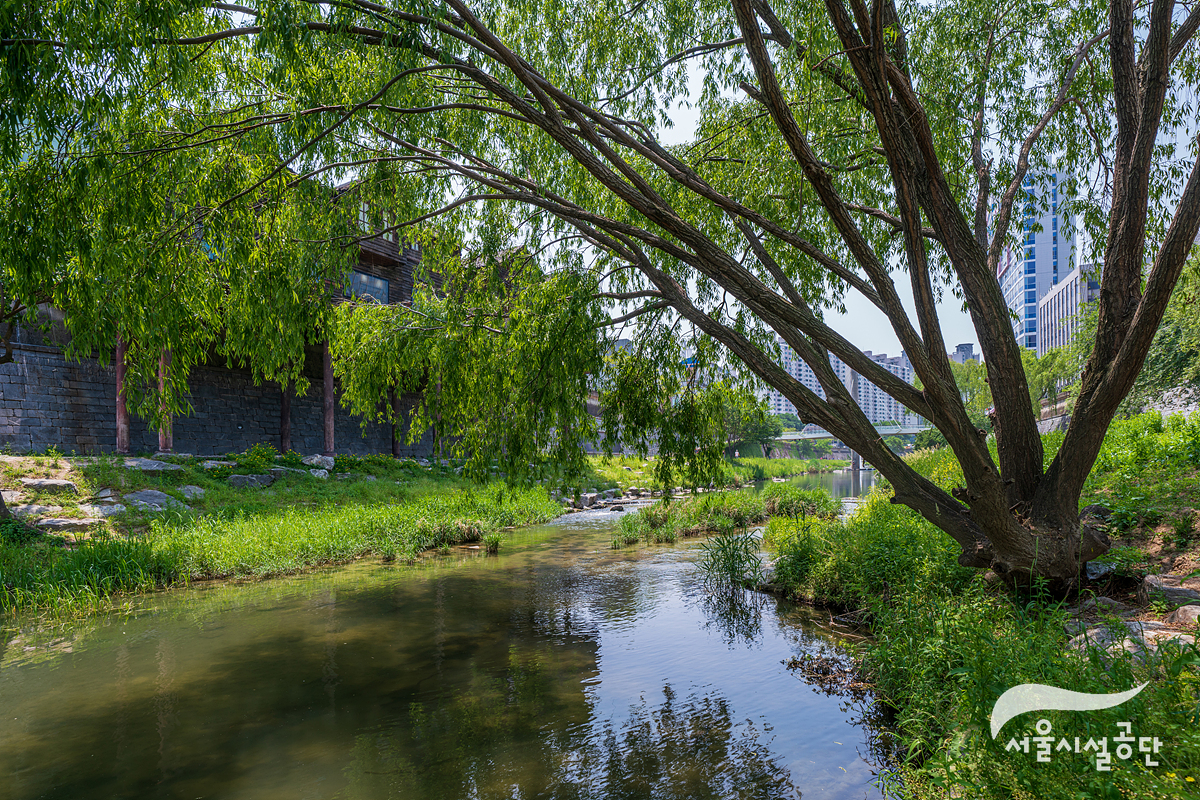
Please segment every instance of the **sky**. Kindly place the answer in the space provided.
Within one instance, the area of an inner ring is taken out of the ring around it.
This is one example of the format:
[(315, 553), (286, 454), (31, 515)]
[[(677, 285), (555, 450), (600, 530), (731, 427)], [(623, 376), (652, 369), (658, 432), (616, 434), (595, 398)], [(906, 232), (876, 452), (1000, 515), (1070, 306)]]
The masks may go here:
[[(829, 325), (862, 350), (894, 356), (900, 354), (902, 348), (886, 316), (858, 293), (850, 290), (845, 297), (846, 312), (842, 314), (827, 310), (825, 319)], [(946, 296), (938, 306), (938, 314), (947, 350), (952, 352), (958, 344), (973, 343), (978, 354), (978, 338), (969, 315), (962, 308), (962, 302), (946, 291)], [(699, 120), (699, 111), (680, 102), (672, 115), (673, 128), (659, 128), (658, 135), (663, 144), (683, 143), (692, 139)], [(897, 288), (915, 328), (919, 328), (915, 319), (915, 308), (906, 274), (900, 273), (895, 276)], [(699, 97), (701, 87), (694, 63), (689, 73), (689, 93), (694, 97)]]

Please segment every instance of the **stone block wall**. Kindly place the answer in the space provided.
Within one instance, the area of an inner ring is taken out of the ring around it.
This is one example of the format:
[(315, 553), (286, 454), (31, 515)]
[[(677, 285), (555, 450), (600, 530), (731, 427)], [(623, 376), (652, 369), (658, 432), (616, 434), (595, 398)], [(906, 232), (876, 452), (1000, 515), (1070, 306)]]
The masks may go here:
[[(13, 363), (0, 365), (0, 445), (18, 452), (43, 451), (52, 445), (65, 453), (73, 451), (83, 454), (111, 452), (115, 449), (115, 375), (111, 364), (102, 367), (96, 359), (68, 362), (57, 348), (21, 343), (15, 350)], [(248, 371), (210, 366), (195, 369), (189, 380), (192, 414), (175, 418), (173, 430), (175, 452), (210, 455), (243, 451), (260, 441), (279, 447), (281, 391), (277, 385), (255, 385)], [(323, 451), (322, 385), (319, 373), (307, 369), (310, 385), (306, 395), (291, 400), (291, 449), (306, 455)], [(336, 452), (356, 454), (391, 453), (391, 425), (368, 423), (364, 432), (360, 420), (339, 407), (335, 424)], [(147, 422), (130, 415), (131, 453), (157, 451), (157, 432), (150, 430)], [(432, 453), (432, 439), (428, 435), (414, 445), (402, 444), (401, 455), (420, 458)], [(416, 398), (408, 396), (401, 399), (406, 409), (412, 406)]]

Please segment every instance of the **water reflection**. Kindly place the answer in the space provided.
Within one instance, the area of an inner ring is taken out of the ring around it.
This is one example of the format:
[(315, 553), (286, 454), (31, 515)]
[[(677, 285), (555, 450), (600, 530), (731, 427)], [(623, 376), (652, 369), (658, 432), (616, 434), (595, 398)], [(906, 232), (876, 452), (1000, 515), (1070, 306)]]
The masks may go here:
[(784, 667), (783, 661), (817, 646), (823, 637), (777, 601), (757, 595), (713, 595), (701, 587), (690, 546), (654, 548), (639, 554), (608, 549), (608, 527), (581, 520), (519, 533), (498, 559), (462, 555), (413, 569), (367, 564), (252, 585), (207, 587), (151, 597), (135, 614), (96, 619), (61, 631), (31, 626), (5, 634), (0, 686), (0, 785), (14, 798), (403, 798), (514, 797), (585, 798), (781, 797), (830, 798), (878, 797), (864, 754), (868, 738), (833, 698), (815, 692)]

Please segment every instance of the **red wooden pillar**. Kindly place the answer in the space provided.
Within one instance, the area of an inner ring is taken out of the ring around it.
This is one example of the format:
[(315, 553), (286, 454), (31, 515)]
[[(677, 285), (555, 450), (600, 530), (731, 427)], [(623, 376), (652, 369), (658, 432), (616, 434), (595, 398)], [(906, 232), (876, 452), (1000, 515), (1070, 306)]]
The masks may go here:
[[(158, 434), (160, 452), (171, 452), (173, 448), (173, 439), (172, 420), (167, 410), (165, 400), (161, 400), (160, 410), (161, 420)], [(171, 352), (165, 348), (160, 356), (158, 374), (158, 381), (160, 394), (165, 391), (171, 362)]]
[(280, 453), (285, 454), (291, 450), (291, 412), (292, 384), (289, 380), (288, 384), (281, 384), (280, 436)]
[(335, 453), (335, 410), (334, 379), (331, 361), (331, 354), (328, 339), (323, 344), (323, 402), (324, 424), (324, 455), (332, 457)]
[(125, 392), (126, 362), (127, 342), (118, 334), (116, 343), (115, 364), (116, 404), (115, 412), (116, 420), (116, 452), (126, 454), (130, 452), (129, 428), (129, 418)]

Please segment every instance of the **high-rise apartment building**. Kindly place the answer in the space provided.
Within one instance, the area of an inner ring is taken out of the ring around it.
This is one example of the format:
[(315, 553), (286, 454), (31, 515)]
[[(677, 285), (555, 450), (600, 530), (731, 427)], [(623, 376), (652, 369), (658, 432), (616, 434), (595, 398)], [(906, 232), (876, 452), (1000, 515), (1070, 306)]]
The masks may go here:
[[(893, 421), (906, 425), (917, 424), (918, 416), (902, 405), (865, 378), (860, 376), (858, 380), (856, 401), (869, 420), (874, 423)], [(781, 338), (777, 337), (781, 352), (781, 366), (796, 380), (822, 398), (826, 396), (813, 371)], [(870, 351), (863, 351), (865, 355), (906, 382), (912, 383), (914, 373), (906, 354), (890, 357), (885, 354), (874, 354)], [(796, 413), (796, 408), (783, 394), (772, 388), (768, 388), (763, 395), (771, 414)], [(852, 369), (835, 355), (830, 354), (830, 363), (839, 380), (849, 388), (852, 384)]]
[(1039, 300), (1037, 313), (1038, 327), (1037, 350), (1039, 358), (1052, 348), (1065, 346), (1071, 342), (1080, 324), (1081, 313), (1083, 305), (1096, 299), (1099, 295), (1098, 271), (1090, 263), (1072, 270)]
[(1050, 173), (1045, 175), (1026, 177), (1021, 195), (1014, 208), (1014, 220), (1021, 219), (1021, 250), (1006, 249), (997, 268), (997, 275), (1007, 306), (1018, 315), (1013, 324), (1014, 335), (1023, 347), (1040, 351), (1038, 337), (1038, 302), (1063, 278), (1074, 271), (1076, 239), (1072, 217), (1061, 210), (1062, 196), (1059, 189), (1070, 177), (1063, 173)]

